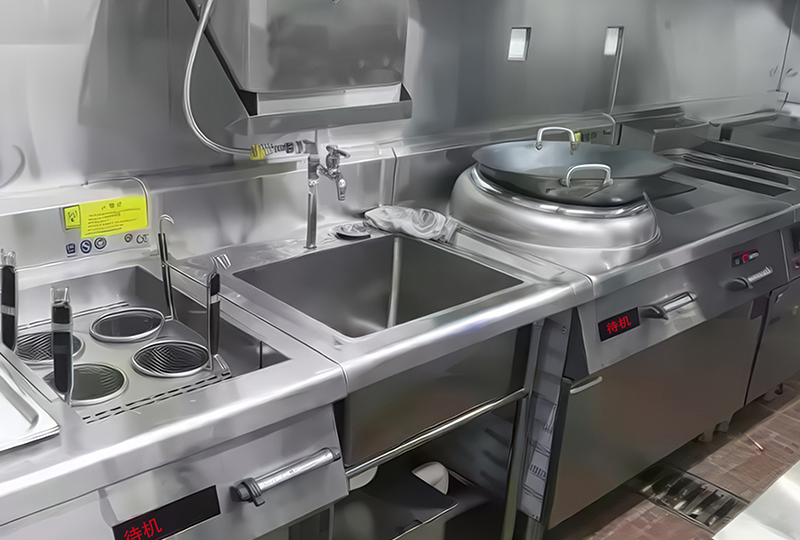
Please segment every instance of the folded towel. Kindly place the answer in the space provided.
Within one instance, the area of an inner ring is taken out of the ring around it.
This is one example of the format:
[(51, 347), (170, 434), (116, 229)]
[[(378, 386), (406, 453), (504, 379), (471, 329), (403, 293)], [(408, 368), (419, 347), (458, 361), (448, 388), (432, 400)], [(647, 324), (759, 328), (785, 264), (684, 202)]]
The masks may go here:
[(397, 206), (382, 206), (366, 212), (365, 216), (367, 223), (374, 227), (387, 232), (400, 232), (416, 238), (448, 242), (458, 227), (458, 223), (454, 220), (434, 211), (426, 209), (415, 209)]

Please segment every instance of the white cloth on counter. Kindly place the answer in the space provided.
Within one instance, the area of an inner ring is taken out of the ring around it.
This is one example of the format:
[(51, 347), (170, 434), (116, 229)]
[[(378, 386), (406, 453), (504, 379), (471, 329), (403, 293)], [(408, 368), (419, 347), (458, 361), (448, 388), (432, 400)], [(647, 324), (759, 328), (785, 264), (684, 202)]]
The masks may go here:
[(416, 238), (448, 242), (458, 227), (458, 223), (454, 220), (434, 211), (427, 209), (415, 209), (398, 206), (382, 206), (365, 212), (365, 217), (368, 224), (374, 227), (387, 232), (400, 232)]

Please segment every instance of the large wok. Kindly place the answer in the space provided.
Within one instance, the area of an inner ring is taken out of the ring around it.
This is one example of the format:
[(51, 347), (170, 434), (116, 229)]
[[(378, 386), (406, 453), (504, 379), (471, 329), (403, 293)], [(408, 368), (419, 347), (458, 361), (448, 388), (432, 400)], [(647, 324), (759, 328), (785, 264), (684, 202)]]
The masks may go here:
[[(673, 167), (672, 161), (644, 150), (627, 150), (614, 147), (577, 142), (574, 133), (566, 128), (550, 127), (539, 130), (536, 141), (506, 143), (484, 147), (473, 154), (484, 177), (511, 191), (529, 197), (557, 202), (595, 206), (617, 206), (641, 199), (646, 191), (652, 199), (689, 190), (687, 186), (659, 178)], [(570, 141), (542, 141), (546, 132), (566, 132)]]

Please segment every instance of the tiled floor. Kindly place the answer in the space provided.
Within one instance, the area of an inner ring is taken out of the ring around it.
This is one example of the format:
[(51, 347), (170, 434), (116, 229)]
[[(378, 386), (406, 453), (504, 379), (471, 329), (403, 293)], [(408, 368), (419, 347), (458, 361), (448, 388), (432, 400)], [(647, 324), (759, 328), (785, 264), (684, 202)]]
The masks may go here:
[[(751, 502), (800, 459), (800, 375), (784, 384), (784, 392), (770, 403), (759, 399), (735, 414), (728, 433), (717, 433), (711, 443), (691, 442), (666, 458), (664, 462), (697, 475)], [(546, 540), (710, 540), (713, 534), (652, 503), (624, 487), (618, 489), (547, 534)], [(763, 451), (758, 448), (756, 442), (763, 447)]]

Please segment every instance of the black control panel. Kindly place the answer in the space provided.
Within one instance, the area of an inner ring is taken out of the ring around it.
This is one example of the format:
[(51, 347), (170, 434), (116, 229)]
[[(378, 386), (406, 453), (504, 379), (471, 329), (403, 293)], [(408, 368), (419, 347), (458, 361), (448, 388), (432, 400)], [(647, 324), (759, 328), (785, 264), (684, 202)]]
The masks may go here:
[(220, 514), (220, 508), (216, 488), (213, 486), (111, 527), (115, 540), (159, 540), (172, 536), (214, 517)]
[(602, 321), (598, 323), (598, 328), (601, 342), (605, 341), (634, 329), (640, 326), (640, 320), (638, 308), (635, 308)]
[(760, 254), (758, 250), (748, 250), (750, 251), (740, 252), (734, 253), (732, 259), (732, 266), (735, 267), (750, 263), (754, 261), (760, 257)]

